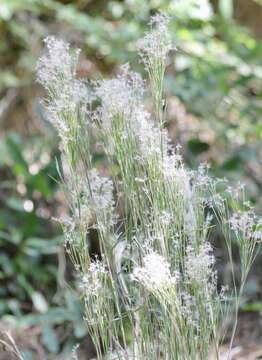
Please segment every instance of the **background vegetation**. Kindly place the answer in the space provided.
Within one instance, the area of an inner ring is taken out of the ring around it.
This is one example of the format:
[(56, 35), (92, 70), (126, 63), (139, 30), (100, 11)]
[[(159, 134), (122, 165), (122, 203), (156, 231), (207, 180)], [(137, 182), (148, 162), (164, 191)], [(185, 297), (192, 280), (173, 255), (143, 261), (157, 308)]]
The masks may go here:
[[(68, 285), (68, 279), (72, 285), (73, 272), (64, 254), (60, 228), (50, 219), (66, 211), (63, 195), (57, 184), (57, 173), (54, 159), (59, 157), (56, 134), (48, 122), (40, 100), (43, 91), (35, 84), (35, 65), (42, 49), (42, 39), (50, 34), (55, 34), (83, 49), (78, 76), (95, 79), (117, 72), (118, 66), (126, 61), (139, 70), (143, 68), (136, 61), (136, 41), (144, 32), (150, 15), (159, 10), (165, 10), (172, 17), (171, 26), (173, 40), (178, 49), (168, 67), (166, 82), (168, 126), (172, 139), (182, 145), (185, 158), (189, 166), (194, 167), (201, 161), (209, 161), (216, 176), (229, 177), (233, 187), (240, 181), (246, 182), (250, 200), (261, 214), (262, 194), (262, 120), (262, 55), (261, 28), (262, 10), (261, 1), (221, 0), (217, 1), (199, 0), (130, 0), (120, 1), (92, 0), (65, 1), (45, 0), (1, 0), (0, 5), (0, 165), (0, 303), (1, 329), (16, 328), (15, 335), (26, 359), (63, 358), (68, 354), (75, 343), (80, 342), (89, 347), (85, 327), (82, 320), (82, 310), (73, 291)], [(242, 308), (244, 315), (248, 311), (251, 326), (257, 332), (254, 336), (249, 332), (248, 345), (257, 339), (260, 329), (253, 321), (251, 312), (259, 313), (262, 309), (260, 276), (260, 256), (246, 288), (246, 296)], [(33, 336), (23, 337), (24, 329)], [(2, 359), (8, 359), (7, 355), (3, 352)], [(227, 277), (226, 266), (222, 276)]]

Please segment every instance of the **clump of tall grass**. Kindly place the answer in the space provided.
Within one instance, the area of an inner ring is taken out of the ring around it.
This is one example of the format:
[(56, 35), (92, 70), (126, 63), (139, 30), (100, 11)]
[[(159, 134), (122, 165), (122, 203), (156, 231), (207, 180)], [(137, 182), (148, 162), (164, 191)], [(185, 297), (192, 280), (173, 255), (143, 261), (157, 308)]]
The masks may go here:
[[(79, 52), (63, 41), (50, 37), (46, 39), (46, 52), (38, 63), (38, 80), (47, 90), (46, 106), (50, 119), (58, 131), (62, 156), (62, 166), (59, 170), (71, 215), (60, 219), (65, 235), (65, 246), (78, 275), (85, 307), (85, 319), (99, 359), (168, 359), (172, 360), (207, 359), (213, 348), (219, 358), (219, 345), (223, 337), (223, 326), (228, 307), (227, 297), (223, 288), (218, 289), (217, 273), (215, 267), (216, 261), (210, 240), (216, 228), (222, 229), (232, 268), (233, 289), (231, 293), (235, 310), (235, 323), (232, 336), (232, 342), (236, 328), (239, 302), (248, 273), (256, 255), (261, 238), (261, 221), (255, 215), (252, 208), (245, 201), (242, 189), (238, 192), (220, 191), (227, 186), (221, 180), (210, 177), (206, 166), (202, 164), (195, 172), (185, 166), (180, 151), (180, 146), (171, 144), (166, 128), (163, 88), (166, 64), (172, 45), (168, 29), (169, 18), (161, 12), (150, 19), (150, 30), (138, 44), (139, 53), (149, 78), (149, 92), (140, 74), (133, 72), (126, 63), (116, 78), (87, 82), (76, 77), (76, 69)], [(93, 151), (98, 148), (103, 149), (107, 159), (106, 167), (108, 176), (97, 167)], [(232, 251), (233, 243), (238, 246), (241, 265), (241, 274), (238, 280), (235, 275)], [(100, 253), (96, 256), (90, 256), (90, 231), (97, 231)], [(152, 100), (152, 106), (148, 106), (148, 99)]]

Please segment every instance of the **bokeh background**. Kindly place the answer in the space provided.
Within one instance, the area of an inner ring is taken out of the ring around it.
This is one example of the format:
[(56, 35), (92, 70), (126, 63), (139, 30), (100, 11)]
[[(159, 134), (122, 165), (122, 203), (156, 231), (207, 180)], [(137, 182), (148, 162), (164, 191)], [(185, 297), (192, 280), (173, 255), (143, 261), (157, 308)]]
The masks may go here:
[[(249, 201), (262, 213), (262, 34), (262, 0), (124, 0), (120, 1), (92, 0), (59, 1), (55, 0), (0, 0), (0, 230), (0, 339), (10, 343), (4, 332), (9, 331), (26, 360), (42, 359), (69, 359), (72, 347), (77, 343), (81, 344), (83, 359), (87, 359), (90, 346), (82, 316), (82, 310), (76, 290), (74, 274), (64, 252), (61, 231), (52, 218), (67, 212), (63, 194), (59, 186), (55, 159), (59, 160), (58, 138), (48, 119), (40, 100), (43, 96), (43, 91), (35, 81), (35, 64), (43, 49), (42, 39), (51, 34), (56, 35), (82, 49), (78, 71), (78, 76), (96, 79), (117, 73), (120, 64), (129, 62), (134, 69), (143, 71), (136, 55), (136, 41), (144, 34), (150, 15), (162, 9), (171, 16), (170, 30), (178, 51), (170, 57), (167, 69), (166, 87), (168, 127), (171, 138), (183, 146), (183, 154), (189, 167), (195, 168), (201, 161), (208, 161), (215, 176), (228, 178), (232, 186), (237, 186), (238, 182), (246, 182)], [(258, 258), (248, 281), (241, 307), (240, 322), (235, 347), (236, 359), (255, 359), (262, 355), (262, 277), (262, 253)], [(6, 360), (13, 358), (4, 344), (0, 344), (0, 360)], [(228, 275), (227, 263), (221, 259), (222, 269), (221, 275), (225, 281)], [(220, 246), (218, 238), (216, 246)]]

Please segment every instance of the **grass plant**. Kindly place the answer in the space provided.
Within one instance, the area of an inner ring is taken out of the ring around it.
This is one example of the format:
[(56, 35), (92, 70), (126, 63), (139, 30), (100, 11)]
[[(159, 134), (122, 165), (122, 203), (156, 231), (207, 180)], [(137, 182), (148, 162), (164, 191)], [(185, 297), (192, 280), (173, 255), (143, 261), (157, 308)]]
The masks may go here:
[[(37, 70), (38, 80), (46, 89), (47, 95), (45, 102), (50, 119), (59, 133), (62, 158), (62, 166), (59, 170), (70, 211), (69, 217), (59, 219), (65, 233), (65, 246), (77, 273), (85, 307), (85, 318), (97, 355), (97, 359), (178, 360), (208, 359), (210, 350), (214, 349), (219, 359), (219, 346), (223, 336), (222, 328), (228, 313), (228, 306), (234, 306), (235, 320), (230, 348), (236, 331), (239, 304), (245, 282), (261, 240), (261, 223), (243, 197), (243, 189), (230, 192), (225, 181), (210, 177), (206, 164), (201, 164), (197, 170), (188, 170), (183, 161), (179, 145), (172, 144), (168, 136), (165, 119), (164, 77), (167, 60), (173, 50), (168, 30), (169, 18), (160, 12), (151, 18), (149, 31), (138, 44), (139, 54), (148, 75), (148, 84), (139, 74), (132, 71), (128, 64), (123, 65), (117, 78), (88, 82), (77, 78), (76, 71), (79, 51), (73, 49), (66, 42), (50, 37), (46, 39), (46, 51), (39, 61)], [(233, 287), (231, 305), (224, 289), (218, 287), (215, 257), (211, 241), (215, 229), (221, 229), (228, 251), (232, 271)], [(236, 279), (232, 253), (233, 246), (237, 246), (241, 262), (241, 279)], [(90, 234), (93, 230), (97, 233), (100, 250), (96, 257), (90, 253)], [(93, 153), (96, 148), (102, 149), (107, 158), (106, 167), (97, 167)]]

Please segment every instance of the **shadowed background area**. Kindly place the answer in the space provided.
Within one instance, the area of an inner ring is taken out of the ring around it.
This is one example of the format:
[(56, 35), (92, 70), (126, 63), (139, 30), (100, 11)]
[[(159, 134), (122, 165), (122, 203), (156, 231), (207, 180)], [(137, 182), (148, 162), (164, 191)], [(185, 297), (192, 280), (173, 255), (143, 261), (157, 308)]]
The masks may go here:
[[(9, 331), (26, 360), (37, 359), (67, 359), (75, 343), (81, 343), (83, 359), (87, 358), (91, 348), (82, 316), (82, 308), (77, 296), (67, 283), (74, 283), (74, 274), (64, 252), (61, 230), (52, 218), (67, 212), (64, 196), (59, 185), (55, 159), (59, 160), (59, 154), (57, 134), (49, 122), (40, 100), (44, 93), (35, 80), (36, 61), (42, 52), (44, 38), (49, 35), (56, 35), (82, 49), (78, 71), (78, 77), (95, 79), (117, 73), (120, 65), (129, 61), (135, 69), (142, 72), (142, 65), (137, 61), (136, 42), (142, 36), (151, 15), (160, 10), (166, 11), (171, 17), (170, 27), (173, 41), (178, 50), (170, 57), (166, 77), (166, 91), (168, 130), (173, 142), (181, 144), (186, 162), (193, 169), (203, 160), (211, 164), (214, 175), (228, 178), (233, 186), (245, 181), (249, 199), (261, 215), (262, 195), (262, 106), (262, 4), (261, 0), (150, 0), (146, 1), (136, 0), (115, 1), (95, 0), (62, 1), (48, 0), (1, 0), (0, 5), (0, 256), (0, 327), (3, 344), (0, 348), (0, 359), (12, 359), (12, 354), (6, 352), (11, 341), (4, 332)], [(236, 339), (235, 359), (255, 359), (262, 355), (262, 331), (260, 314), (262, 310), (261, 256), (259, 256), (247, 284), (241, 310), (239, 329)], [(229, 272), (223, 257), (223, 251), (217, 238), (217, 251), (219, 258), (219, 273), (226, 281)], [(97, 162), (104, 160), (97, 156)]]

